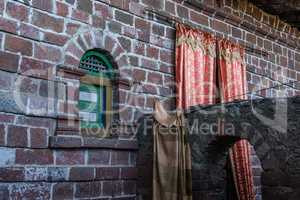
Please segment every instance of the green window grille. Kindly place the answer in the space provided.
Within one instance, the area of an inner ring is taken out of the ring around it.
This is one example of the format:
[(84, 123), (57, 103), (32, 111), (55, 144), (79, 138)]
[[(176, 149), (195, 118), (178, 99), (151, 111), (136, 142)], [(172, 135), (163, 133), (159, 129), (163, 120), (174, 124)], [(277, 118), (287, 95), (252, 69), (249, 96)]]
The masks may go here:
[(110, 121), (110, 117), (109, 112), (112, 107), (112, 91), (111, 80), (113, 73), (112, 69), (112, 65), (106, 55), (101, 53), (98, 51), (91, 50), (86, 52), (81, 59), (79, 67), (87, 71), (87, 75), (82, 78), (81, 81), (79, 91), (79, 101), (78, 105), (79, 109), (79, 114), (81, 121), (81, 128), (105, 128), (109, 125)]

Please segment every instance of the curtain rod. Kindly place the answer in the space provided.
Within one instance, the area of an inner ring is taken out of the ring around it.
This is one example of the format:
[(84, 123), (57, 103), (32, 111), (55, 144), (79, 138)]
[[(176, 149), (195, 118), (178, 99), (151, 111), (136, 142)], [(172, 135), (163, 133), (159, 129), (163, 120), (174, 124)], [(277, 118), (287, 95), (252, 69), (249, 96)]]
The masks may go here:
[[(173, 16), (164, 11), (157, 10), (152, 8), (145, 8), (143, 12), (148, 13), (146, 12), (157, 15), (159, 17), (163, 17), (166, 22), (170, 23), (171, 24), (169, 25), (174, 27), (176, 23), (179, 23), (187, 26), (191, 28), (203, 29), (204, 28), (199, 25), (198, 25), (189, 22), (184, 19), (178, 18), (180, 17)], [(261, 55), (266, 57), (270, 54), (269, 53), (263, 50), (256, 48), (253, 47), (249, 45), (239, 45), (243, 47), (244, 47), (245, 51), (249, 53), (253, 53), (257, 55)], [(218, 38), (222, 39), (222, 38), (218, 36), (208, 29), (204, 31), (211, 33)]]

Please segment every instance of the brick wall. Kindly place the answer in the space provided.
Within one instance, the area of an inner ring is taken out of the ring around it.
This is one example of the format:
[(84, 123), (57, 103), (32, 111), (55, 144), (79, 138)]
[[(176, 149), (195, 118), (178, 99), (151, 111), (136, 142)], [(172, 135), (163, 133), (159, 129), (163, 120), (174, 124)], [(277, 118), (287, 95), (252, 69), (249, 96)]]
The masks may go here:
[[(229, 39), (247, 47), (247, 76), (250, 90), (256, 91), (273, 86), (273, 89), (255, 92), (254, 98), (299, 95), (299, 84), (291, 81), (300, 80), (299, 32), (287, 26), (282, 22), (275, 24), (273, 18), (252, 7), (243, 11), (232, 0), (216, 1), (193, 1), (184, 4), (178, 1), (122, 0), (0, 0), (0, 136), (1, 155), (0, 160), (1, 170), (8, 173), (1, 173), (0, 196), (4, 198), (19, 198), (23, 196), (33, 199), (44, 199), (81, 198), (112, 197), (116, 199), (134, 199), (136, 194), (135, 171), (136, 140), (133, 136), (136, 123), (144, 114), (152, 111), (153, 100), (157, 98), (168, 99), (174, 95), (174, 58), (175, 32), (173, 23), (165, 19), (164, 13), (152, 14), (145, 12), (145, 7), (153, 7), (162, 11), (167, 11), (167, 15), (183, 19), (201, 29)], [(120, 111), (114, 118), (117, 127), (124, 126), (112, 131), (108, 140), (83, 138), (79, 128), (77, 105), (79, 80), (85, 73), (77, 69), (79, 61), (84, 51), (95, 48), (105, 49), (112, 56), (120, 76), (116, 83), (114, 94), (114, 107)], [(174, 108), (174, 100), (168, 100), (165, 104), (170, 108)], [(286, 83), (277, 88), (280, 83)]]

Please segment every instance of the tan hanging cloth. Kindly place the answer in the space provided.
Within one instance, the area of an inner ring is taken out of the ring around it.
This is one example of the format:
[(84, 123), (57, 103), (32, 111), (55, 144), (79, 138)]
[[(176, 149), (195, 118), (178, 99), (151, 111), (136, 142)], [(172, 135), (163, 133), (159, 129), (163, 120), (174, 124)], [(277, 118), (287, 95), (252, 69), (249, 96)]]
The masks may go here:
[(186, 135), (184, 127), (184, 118), (182, 113), (178, 113), (174, 115), (169, 115), (158, 101), (156, 101), (155, 106), (153, 130), (154, 144), (153, 157), (154, 155), (153, 164), (153, 200), (192, 200), (192, 187), (191, 164), (191, 153), (190, 148), (186, 140)]

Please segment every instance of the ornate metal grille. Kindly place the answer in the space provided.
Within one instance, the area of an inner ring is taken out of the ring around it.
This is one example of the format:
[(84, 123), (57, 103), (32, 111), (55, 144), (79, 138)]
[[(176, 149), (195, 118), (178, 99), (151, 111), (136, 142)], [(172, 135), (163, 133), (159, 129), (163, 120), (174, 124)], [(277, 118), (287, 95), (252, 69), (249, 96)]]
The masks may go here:
[(105, 64), (104, 66), (103, 63), (95, 56), (90, 56), (86, 58), (80, 62), (80, 66), (79, 67), (86, 70), (90, 72), (97, 73), (102, 73), (107, 71)]

